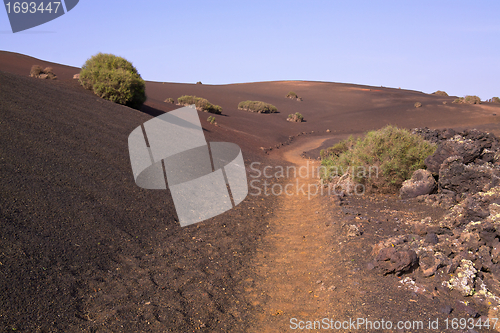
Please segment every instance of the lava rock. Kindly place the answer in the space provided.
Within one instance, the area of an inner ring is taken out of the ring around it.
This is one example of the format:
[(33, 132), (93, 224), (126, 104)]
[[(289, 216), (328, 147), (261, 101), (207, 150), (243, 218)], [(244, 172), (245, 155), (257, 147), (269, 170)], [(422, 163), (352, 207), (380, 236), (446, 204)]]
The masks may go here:
[(438, 236), (434, 233), (427, 233), (424, 240), (426, 243), (434, 245), (438, 243), (439, 241), (439, 240)]
[(439, 171), (439, 185), (440, 189), (444, 189), (452, 191), (456, 193), (471, 193), (473, 194), (482, 191), (486, 191), (500, 184), (500, 177), (497, 176), (498, 171), (486, 165), (465, 165), (464, 160), (462, 157), (456, 155), (448, 158), (441, 164)]
[(400, 197), (403, 199), (415, 198), (421, 195), (426, 195), (432, 193), (436, 188), (436, 182), (430, 171), (420, 169), (415, 171), (412, 175), (411, 179), (404, 181), (400, 190)]
[(381, 250), (375, 259), (376, 261), (376, 265), (384, 276), (385, 275), (393, 273), (399, 275), (410, 270), (418, 265), (418, 258), (416, 254), (413, 250), (401, 250), (397, 251), (394, 247), (389, 247)]
[(442, 163), (448, 158), (452, 156), (458, 156), (462, 157), (464, 163), (467, 164), (473, 162), (477, 158), (481, 156), (482, 150), (482, 145), (478, 142), (471, 140), (466, 140), (458, 135), (451, 139), (443, 142), (439, 144), (434, 154), (425, 159), (425, 164), (427, 168), (432, 174), (436, 175), (438, 174)]

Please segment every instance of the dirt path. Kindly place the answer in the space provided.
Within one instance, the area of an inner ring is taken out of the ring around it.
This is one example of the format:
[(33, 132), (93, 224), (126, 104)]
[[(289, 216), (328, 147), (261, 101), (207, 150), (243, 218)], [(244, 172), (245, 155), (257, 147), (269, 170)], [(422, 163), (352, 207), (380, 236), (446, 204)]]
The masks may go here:
[[(255, 332), (282, 332), (289, 329), (291, 318), (311, 320), (329, 315), (329, 301), (335, 288), (327, 283), (331, 279), (327, 265), (330, 261), (332, 230), (329, 225), (331, 219), (326, 208), (325, 197), (315, 195), (317, 179), (312, 178), (312, 168), (319, 166), (317, 161), (307, 161), (300, 157), (301, 152), (318, 147), (326, 138), (320, 138), (302, 143), (283, 154), (284, 158), (300, 167), (309, 165), (308, 177), (287, 178), (284, 182), (294, 184), (288, 192), (294, 195), (281, 195), (278, 211), (269, 226), (271, 230), (265, 238), (253, 263), (258, 277), (253, 285), (246, 290), (254, 305), (260, 310), (253, 328)], [(310, 183), (312, 191), (307, 191)], [(296, 191), (303, 186), (304, 191)], [(303, 175), (307, 174), (302, 168)]]
[[(283, 186), (293, 182), (294, 188), (304, 185), (304, 192), (280, 195), (274, 217), (269, 221), (269, 231), (265, 236), (251, 264), (254, 274), (245, 281), (246, 298), (253, 306), (256, 312), (249, 332), (294, 332), (298, 331), (319, 332), (334, 328), (322, 324), (321, 328), (310, 326), (326, 319), (330, 325), (344, 324), (351, 320), (391, 321), (391, 329), (387, 326), (384, 332), (429, 331), (417, 326), (421, 324), (427, 327), (429, 320), (439, 318), (443, 323), (447, 315), (441, 309), (454, 302), (446, 291), (430, 290), (418, 295), (402, 286), (400, 276), (382, 276), (368, 269), (367, 265), (372, 259), (371, 251), (374, 244), (407, 228), (399, 220), (404, 216), (418, 220), (433, 214), (432, 209), (411, 207), (387, 196), (376, 200), (376, 196), (350, 198), (340, 206), (332, 202), (334, 196), (314, 195), (317, 180), (312, 177), (286, 178)], [(319, 162), (300, 158), (302, 152), (318, 147), (326, 138), (317, 138), (297, 143), (282, 154), (283, 159), (299, 166), (317, 167)], [(348, 237), (346, 227), (357, 225), (362, 232), (354, 237)], [(399, 321), (418, 325), (410, 329), (400, 330), (395, 327)], [(337, 331), (354, 331), (351, 327), (336, 327)], [(356, 329), (363, 332), (365, 327), (361, 325)], [(307, 188), (310, 183), (312, 192), (308, 193)], [(384, 211), (396, 212), (394, 216)], [(461, 316), (460, 312), (453, 313), (457, 316)]]

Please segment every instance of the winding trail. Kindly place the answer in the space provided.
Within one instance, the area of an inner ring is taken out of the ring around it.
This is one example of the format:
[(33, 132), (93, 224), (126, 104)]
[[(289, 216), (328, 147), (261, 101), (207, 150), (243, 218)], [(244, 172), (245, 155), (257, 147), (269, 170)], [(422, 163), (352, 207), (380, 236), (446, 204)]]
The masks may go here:
[[(246, 288), (247, 295), (259, 311), (253, 327), (255, 332), (282, 332), (290, 328), (292, 318), (312, 320), (329, 316), (329, 300), (336, 287), (328, 285), (330, 271), (326, 265), (330, 260), (333, 229), (329, 227), (330, 216), (327, 207), (328, 202), (325, 196), (315, 195), (318, 179), (310, 177), (314, 173), (308, 172), (307, 177), (303, 177), (285, 179), (285, 183), (293, 183), (293, 195), (281, 195), (275, 217), (270, 221), (268, 234), (264, 237), (263, 242), (252, 264), (258, 277), (252, 286)], [(283, 153), (283, 158), (299, 167), (309, 166), (309, 171), (320, 165), (318, 161), (305, 160), (299, 155), (303, 152), (320, 146), (325, 138), (306, 141)], [(297, 191), (302, 186), (305, 191)], [(307, 192), (310, 183), (311, 193)]]

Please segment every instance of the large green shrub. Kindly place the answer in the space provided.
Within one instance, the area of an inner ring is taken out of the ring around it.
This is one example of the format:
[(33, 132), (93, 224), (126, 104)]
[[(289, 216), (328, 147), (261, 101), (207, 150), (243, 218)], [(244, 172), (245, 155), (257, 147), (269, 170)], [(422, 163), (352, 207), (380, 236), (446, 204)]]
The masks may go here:
[(216, 114), (222, 114), (222, 107), (218, 105), (214, 105), (212, 104), (207, 100), (203, 98), (198, 97), (194, 96), (184, 95), (178, 98), (178, 104), (181, 105), (190, 105), (194, 104), (197, 110)]
[(145, 89), (145, 83), (133, 65), (125, 59), (111, 54), (98, 53), (86, 61), (81, 70), (79, 80), (83, 87), (92, 91), (98, 96), (111, 101), (134, 108), (139, 109), (146, 100)]
[(252, 101), (246, 100), (248, 101), (243, 101), (238, 104), (238, 109), (248, 111), (262, 113), (276, 113), (277, 109), (274, 105), (260, 101)]
[(347, 173), (354, 181), (382, 191), (393, 191), (399, 188), (404, 180), (409, 179), (415, 170), (424, 168), (424, 159), (435, 152), (436, 147), (426, 141), (421, 137), (406, 130), (391, 126), (387, 126), (379, 130), (368, 132), (364, 138), (353, 139), (352, 137), (339, 143), (330, 149), (322, 152), (322, 178), (327, 181), (331, 181), (336, 176), (342, 176)]

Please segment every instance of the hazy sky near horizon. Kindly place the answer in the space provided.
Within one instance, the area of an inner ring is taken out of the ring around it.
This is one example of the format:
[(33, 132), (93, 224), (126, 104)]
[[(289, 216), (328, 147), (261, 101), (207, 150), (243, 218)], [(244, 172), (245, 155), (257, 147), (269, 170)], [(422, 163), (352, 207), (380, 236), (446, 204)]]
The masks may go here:
[(130, 60), (145, 80), (155, 81), (215, 84), (283, 80), (305, 80), (350, 83), (418, 90), (428, 93), (443, 89), (451, 95), (479, 95), (483, 100), (500, 95), (500, 1), (423, 0), (413, 1), (360, 1), (215, 1), (109, 1), (81, 0), (75, 8), (60, 18), (26, 31), (12, 34), (5, 9), (0, 11), (0, 49), (24, 54), (45, 60), (79, 67), (91, 56), (99, 52), (112, 53)]

